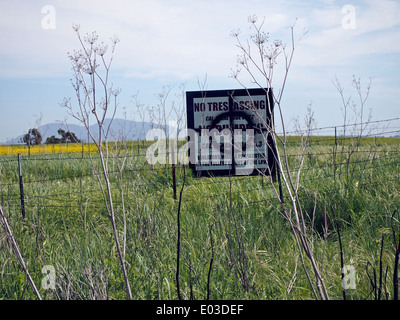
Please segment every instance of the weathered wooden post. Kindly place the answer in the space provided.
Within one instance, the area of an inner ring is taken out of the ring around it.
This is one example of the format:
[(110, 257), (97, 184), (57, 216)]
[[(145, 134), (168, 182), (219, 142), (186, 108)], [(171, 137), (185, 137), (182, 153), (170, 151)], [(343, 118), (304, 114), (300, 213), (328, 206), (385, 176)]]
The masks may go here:
[(172, 159), (172, 169), (173, 187), (173, 199), (176, 200), (177, 200), (176, 187), (176, 169), (175, 152), (175, 147), (174, 142), (171, 138), (170, 142)]
[(336, 181), (336, 173), (337, 169), (336, 162), (337, 146), (338, 146), (337, 135), (337, 127), (335, 127), (335, 140), (334, 145), (333, 160), (334, 176), (334, 181)]
[(21, 158), (21, 154), (18, 154), (18, 166), (19, 176), (20, 194), (21, 208), (22, 218), (25, 219), (25, 209), (24, 198), (23, 179), (22, 173)]

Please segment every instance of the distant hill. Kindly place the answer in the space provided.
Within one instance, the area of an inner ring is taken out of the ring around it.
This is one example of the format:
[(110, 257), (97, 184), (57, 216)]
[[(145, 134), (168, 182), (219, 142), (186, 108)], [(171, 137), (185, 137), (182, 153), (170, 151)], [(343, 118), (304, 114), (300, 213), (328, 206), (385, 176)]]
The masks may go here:
[[(109, 141), (124, 140), (144, 140), (147, 132), (153, 128), (157, 128), (156, 124), (149, 122), (138, 122), (130, 120), (118, 119), (113, 119), (110, 129)], [(84, 126), (73, 124), (50, 123), (41, 126), (38, 128), (43, 137), (43, 144), (47, 138), (53, 136), (60, 137), (57, 131), (60, 129), (72, 132), (82, 141), (87, 142), (88, 138), (88, 135)], [(17, 144), (21, 143), (22, 138), (25, 133), (24, 133), (6, 142), (0, 144)], [(98, 124), (90, 126), (90, 130), (97, 139), (98, 129)], [(111, 119), (105, 119), (105, 126), (108, 127)], [(31, 128), (27, 128), (28, 131)]]

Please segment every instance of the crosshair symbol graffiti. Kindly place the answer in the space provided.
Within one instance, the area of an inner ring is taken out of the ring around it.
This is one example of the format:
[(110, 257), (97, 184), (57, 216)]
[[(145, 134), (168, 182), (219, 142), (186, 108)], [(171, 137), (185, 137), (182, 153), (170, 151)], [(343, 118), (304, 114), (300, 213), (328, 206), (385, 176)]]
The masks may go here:
[(223, 119), (228, 116), (231, 117), (241, 117), (245, 119), (251, 128), (255, 127), (251, 116), (248, 114), (242, 111), (230, 111), (228, 112), (222, 113), (215, 117), (211, 124), (211, 128), (216, 128), (216, 125)]
[[(230, 119), (230, 128), (232, 135), (232, 139), (231, 144), (234, 145), (233, 124), (233, 122), (235, 117), (240, 117), (245, 120), (246, 120), (249, 127), (253, 129), (255, 126), (251, 115), (242, 111), (234, 111), (230, 110), (229, 112), (225, 112), (220, 114), (214, 118), (211, 124), (211, 129), (212, 129), (216, 128), (219, 122), (223, 120), (227, 117)], [(212, 147), (215, 149), (220, 149), (220, 144), (214, 139), (212, 139)], [(232, 163), (234, 167), (235, 166), (235, 162), (233, 161)], [(244, 152), (246, 150), (240, 149)]]

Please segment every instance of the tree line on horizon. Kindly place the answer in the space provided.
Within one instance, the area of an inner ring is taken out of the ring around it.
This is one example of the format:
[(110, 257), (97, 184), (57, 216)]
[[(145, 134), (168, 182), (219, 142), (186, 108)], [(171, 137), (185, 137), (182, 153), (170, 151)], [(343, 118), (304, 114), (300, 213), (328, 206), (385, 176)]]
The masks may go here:
[[(47, 138), (45, 142), (45, 144), (51, 144), (72, 143), (79, 143), (82, 141), (81, 140), (77, 138), (75, 133), (61, 129), (57, 131), (61, 138), (53, 136)], [(43, 137), (39, 130), (35, 128), (29, 130), (27, 134), (26, 134), (22, 137), (21, 141), (29, 146), (34, 145), (39, 145), (43, 142)]]

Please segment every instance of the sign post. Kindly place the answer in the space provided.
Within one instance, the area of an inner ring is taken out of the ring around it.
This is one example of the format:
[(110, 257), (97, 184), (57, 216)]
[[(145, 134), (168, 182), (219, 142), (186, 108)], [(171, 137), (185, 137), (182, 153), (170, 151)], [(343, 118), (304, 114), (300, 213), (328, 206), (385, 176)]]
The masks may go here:
[(259, 175), (257, 174), (271, 175), (274, 180), (276, 170), (274, 152), (275, 148), (271, 134), (271, 129), (273, 122), (273, 100), (271, 88), (259, 88), (255, 89), (222, 90), (204, 91), (192, 91), (186, 92), (187, 106), (187, 118), (189, 142), (191, 146), (189, 150), (189, 165), (197, 176)]

